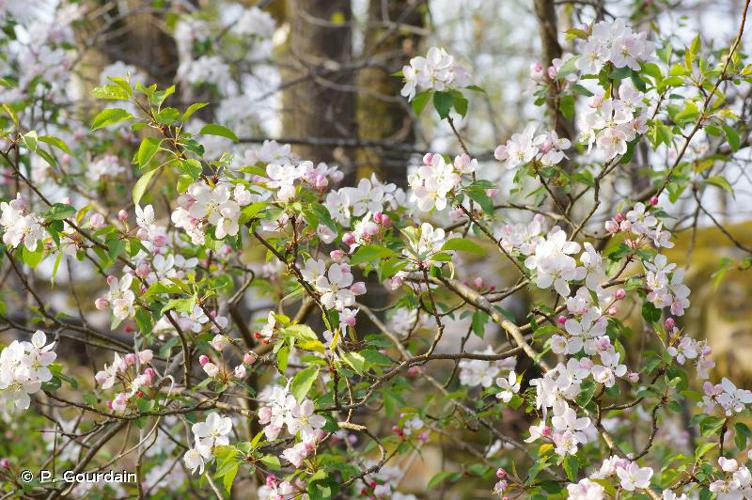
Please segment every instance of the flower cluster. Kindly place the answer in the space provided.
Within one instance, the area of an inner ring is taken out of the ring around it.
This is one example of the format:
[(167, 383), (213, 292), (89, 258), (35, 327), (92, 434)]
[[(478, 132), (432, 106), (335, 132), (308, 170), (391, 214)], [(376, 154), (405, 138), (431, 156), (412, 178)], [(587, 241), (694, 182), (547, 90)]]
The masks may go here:
[(494, 152), (494, 156), (498, 161), (502, 161), (507, 169), (512, 169), (535, 161), (542, 166), (547, 167), (558, 165), (566, 156), (564, 151), (571, 147), (571, 142), (565, 138), (559, 138), (556, 132), (552, 130), (545, 133), (536, 135), (536, 125), (530, 125), (523, 132), (513, 134), (506, 144), (498, 146)]
[(738, 388), (728, 379), (724, 377), (720, 384), (713, 384), (707, 380), (703, 385), (704, 395), (702, 401), (697, 404), (708, 413), (712, 412), (715, 408), (720, 407), (726, 416), (732, 416), (745, 410), (752, 402), (752, 391)]
[(42, 241), (47, 235), (42, 224), (44, 221), (29, 210), (28, 202), (19, 193), (15, 199), (9, 202), (4, 202), (0, 203), (0, 225), (3, 229), (3, 243), (13, 248), (18, 247), (22, 242), (28, 250), (35, 251), (37, 247), (38, 242)]
[(456, 157), (453, 163), (447, 163), (442, 155), (435, 153), (429, 153), (423, 156), (423, 164), (413, 173), (408, 176), (408, 182), (412, 190), (410, 200), (416, 202), (418, 209), (422, 211), (429, 211), (433, 209), (442, 210), (447, 207), (448, 195), (460, 184), (461, 175), (473, 173), (477, 167), (477, 160), (471, 158), (465, 154)]
[(417, 56), (411, 59), (410, 64), (403, 67), (402, 71), (405, 82), (400, 95), (407, 97), (410, 101), (414, 99), (417, 91), (429, 90), (442, 91), (469, 86), (471, 82), (470, 75), (463, 66), (455, 62), (454, 57), (450, 55), (442, 48), (433, 47), (428, 50), (426, 57)]
[[(513, 370), (516, 364), (516, 359), (512, 357), (495, 361), (490, 361), (475, 359), (464, 359), (459, 362), (459, 379), (461, 384), (471, 387), (481, 386), (487, 388), (493, 385), (495, 380), (504, 391), (511, 389), (504, 384), (508, 379), (497, 379), (497, 376), (503, 371), (509, 370), (508, 378), (515, 372)], [(485, 350), (474, 352), (477, 354), (482, 354), (491, 355), (495, 354), (492, 347), (488, 346)], [(514, 375), (515, 381), (511, 386), (516, 385), (516, 375)]]
[(719, 479), (712, 482), (709, 487), (710, 491), (716, 494), (719, 500), (728, 500), (746, 498), (752, 498), (752, 474), (748, 467), (739, 464), (736, 459), (728, 459), (722, 456), (718, 460), (720, 468), (727, 476), (723, 479)]
[(597, 150), (604, 155), (606, 160), (611, 160), (617, 156), (626, 154), (628, 149), (628, 143), (648, 131), (648, 120), (647, 109), (644, 103), (644, 95), (635, 88), (631, 81), (626, 80), (618, 87), (618, 98), (601, 91), (588, 99), (586, 110), (579, 117), (579, 142), (588, 145), (588, 152), (595, 145)]
[(194, 447), (185, 452), (183, 459), (186, 466), (194, 475), (198, 469), (199, 474), (203, 474), (205, 465), (213, 459), (213, 452), (215, 447), (229, 444), (229, 435), (232, 430), (232, 420), (228, 417), (224, 417), (215, 412), (210, 412), (205, 421), (193, 424), (192, 429), (195, 444)]
[(183, 228), (190, 237), (193, 244), (202, 244), (205, 240), (205, 233), (207, 225), (214, 226), (214, 236), (218, 239), (223, 239), (228, 235), (233, 236), (237, 235), (239, 229), (238, 220), (240, 213), (240, 208), (251, 203), (251, 194), (241, 183), (234, 187), (224, 184), (212, 186), (203, 182), (197, 182), (188, 187), (187, 191), (178, 198), (178, 208), (172, 213), (171, 218), (176, 227)]
[(282, 456), (296, 467), (300, 467), (305, 459), (315, 451), (318, 441), (323, 437), (323, 433), (320, 429), (326, 424), (325, 418), (314, 413), (314, 403), (309, 399), (304, 399), (300, 402), (285, 388), (277, 386), (272, 391), (264, 406), (259, 409), (259, 422), (265, 426), (263, 430), (267, 438), (271, 440), (276, 440), (286, 425), (289, 433), (294, 436), (298, 435), (300, 440), (297, 444), (283, 451)]
[(30, 395), (39, 391), (42, 383), (49, 381), (52, 377), (49, 366), (56, 358), (56, 354), (53, 350), (56, 343), (47, 344), (46, 334), (38, 329), (32, 336), (31, 342), (15, 340), (0, 352), (0, 403), (9, 411), (28, 409), (30, 402)]
[(305, 280), (312, 285), (319, 294), (322, 305), (328, 309), (335, 309), (342, 312), (355, 304), (355, 297), (366, 293), (365, 282), (355, 282), (350, 265), (345, 262), (335, 262), (330, 264), (327, 270), (327, 264), (322, 260), (308, 259), (301, 273)]
[[(96, 373), (95, 379), (100, 388), (106, 390), (113, 388), (118, 381), (122, 382), (122, 386), (125, 390), (116, 394), (114, 398), (108, 402), (108, 407), (117, 413), (124, 413), (130, 401), (143, 397), (142, 389), (152, 386), (157, 376), (153, 368), (144, 366), (151, 362), (153, 355), (151, 350), (147, 349), (136, 353), (130, 353), (121, 358), (116, 352), (112, 363)], [(138, 373), (139, 369), (143, 371)]]
[(647, 32), (635, 33), (622, 19), (618, 19), (613, 22), (598, 22), (592, 26), (590, 35), (587, 39), (579, 48), (582, 55), (576, 61), (577, 68), (587, 74), (598, 73), (606, 63), (610, 63), (616, 68), (628, 67), (634, 70), (639, 70), (641, 61), (649, 60), (654, 52), (654, 43), (647, 39)]

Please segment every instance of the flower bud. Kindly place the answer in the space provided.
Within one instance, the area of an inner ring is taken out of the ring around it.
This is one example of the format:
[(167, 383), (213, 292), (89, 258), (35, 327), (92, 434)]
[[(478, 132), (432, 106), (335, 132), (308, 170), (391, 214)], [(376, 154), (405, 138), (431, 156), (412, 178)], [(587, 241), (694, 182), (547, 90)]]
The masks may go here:
[(631, 383), (637, 383), (639, 380), (639, 374), (635, 372), (631, 372), (627, 374), (627, 380)]
[(676, 324), (674, 319), (671, 316), (664, 321), (664, 325), (667, 330), (673, 330)]
[(105, 220), (103, 215), (99, 213), (95, 213), (89, 218), (89, 222), (92, 228), (96, 229), (100, 229), (106, 225)]
[(353, 294), (357, 295), (361, 295), (366, 293), (366, 287), (364, 282), (356, 282), (351, 285), (350, 289)]
[(110, 304), (108, 300), (104, 297), (100, 297), (95, 300), (95, 306), (97, 310), (104, 310), (108, 308)]
[(545, 426), (542, 430), (542, 432), (541, 432), (544, 437), (550, 437), (552, 434), (552, 428), (549, 426)]
[(622, 288), (618, 288), (620, 289), (617, 289), (614, 295), (614, 297), (616, 300), (620, 300), (624, 299), (626, 295), (626, 291)]
[(426, 165), (430, 165), (433, 163), (434, 153), (426, 153), (423, 157), (423, 163)]
[(626, 219), (625, 215), (624, 214), (620, 212), (621, 213), (617, 213), (614, 217), (614, 220), (618, 223), (620, 223)]
[(615, 306), (612, 306), (608, 308), (607, 312), (609, 316), (613, 316), (617, 314), (618, 310)]
[(657, 196), (654, 196), (650, 198), (650, 204), (654, 206), (655, 206), (658, 204), (659, 200)]
[(144, 375), (145, 375), (149, 378), (150, 382), (156, 377), (156, 373), (154, 369), (150, 367), (147, 367), (144, 371)]
[(354, 235), (350, 232), (344, 234), (342, 238), (342, 242), (346, 245), (351, 246), (355, 244), (356, 243), (356, 239)]
[(507, 472), (501, 467), (497, 469), (496, 473), (496, 477), (500, 479), (504, 479), (507, 475)]
[(127, 221), (129, 216), (127, 211), (123, 209), (122, 209), (118, 211), (117, 217), (120, 222), (125, 222)]
[(203, 366), (210, 362), (208, 356), (204, 355), (200, 355), (199, 358), (199, 362), (201, 366)]
[(564, 325), (566, 323), (567, 319), (564, 315), (560, 316), (559, 315), (558, 322), (560, 325)]
[(107, 276), (106, 280), (108, 284), (108, 285), (112, 285), (115, 280), (118, 278), (114, 277), (116, 276), (111, 275)]
[(258, 357), (255, 353), (251, 352), (248, 352), (244, 354), (243, 359), (243, 363), (249, 365), (251, 365), (255, 363)]
[(167, 241), (167, 237), (163, 234), (159, 234), (154, 238), (153, 242), (156, 247), (162, 247), (166, 245)]
[(137, 265), (135, 272), (136, 276), (140, 277), (140, 278), (144, 279), (150, 274), (151, 270), (149, 264), (146, 262), (142, 262)]
[(419, 371), (418, 367), (414, 366), (412, 366), (408, 368), (407, 373), (408, 376), (413, 377), (417, 375), (418, 375)]
[(136, 357), (135, 353), (127, 353), (123, 359), (125, 363), (127, 366), (131, 366), (135, 365), (136, 361)]
[(9, 469), (11, 465), (11, 463), (9, 459), (8, 458), (4, 458), (0, 460), (0, 467), (4, 468), (5, 469)]
[(330, 257), (333, 261), (338, 263), (342, 261), (344, 259), (345, 255), (344, 251), (338, 249), (330, 252)]
[(619, 230), (619, 225), (616, 221), (612, 220), (608, 220), (605, 224), (605, 228), (607, 232), (613, 234), (618, 232)]

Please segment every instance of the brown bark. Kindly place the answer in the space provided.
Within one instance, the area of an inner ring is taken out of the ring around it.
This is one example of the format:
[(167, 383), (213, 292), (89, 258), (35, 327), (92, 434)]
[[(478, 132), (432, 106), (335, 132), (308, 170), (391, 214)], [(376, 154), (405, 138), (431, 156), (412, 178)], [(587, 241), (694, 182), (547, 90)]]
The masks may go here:
[[(283, 73), (286, 88), (283, 97), (285, 113), (283, 122), (286, 136), (301, 137), (346, 138), (356, 135), (354, 80), (352, 64), (351, 7), (349, 0), (287, 0), (286, 10), (290, 28), (286, 69)], [(340, 163), (346, 171), (352, 169), (351, 161), (343, 151), (334, 148), (311, 145), (298, 145), (295, 151), (305, 159)]]
[[(408, 145), (413, 145), (415, 141), (415, 124), (405, 100), (400, 98), (402, 80), (392, 75), (417, 54), (420, 37), (413, 28), (422, 28), (424, 23), (424, 9), (419, 2), (407, 0), (391, 0), (385, 4), (380, 0), (370, 0), (364, 48), (364, 56), (371, 59), (373, 64), (359, 72), (358, 119), (360, 138), (368, 140), (380, 140)], [(406, 187), (406, 169), (411, 153), (405, 148), (368, 148), (361, 151), (358, 156), (359, 164), (364, 164), (363, 173), (374, 170), (383, 181), (394, 183), (402, 187)]]

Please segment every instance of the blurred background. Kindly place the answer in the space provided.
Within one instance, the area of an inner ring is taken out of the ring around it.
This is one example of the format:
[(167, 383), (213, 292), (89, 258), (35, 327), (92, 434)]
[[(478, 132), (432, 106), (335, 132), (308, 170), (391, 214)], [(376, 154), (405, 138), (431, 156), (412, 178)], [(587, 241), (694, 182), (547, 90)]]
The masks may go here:
[[(515, 201), (505, 184), (506, 174), (493, 159), (492, 150), (531, 122), (548, 123), (545, 106), (535, 106), (529, 67), (538, 62), (545, 66), (575, 48), (563, 32), (597, 20), (627, 18), (634, 27), (683, 46), (700, 33), (708, 49), (727, 47), (737, 33), (743, 0), (281, 0), (234, 2), (204, 1), (84, 1), (76, 3), (75, 36), (77, 50), (66, 92), (83, 117), (100, 105), (88, 97), (91, 89), (110, 77), (131, 73), (131, 79), (165, 86), (177, 82), (176, 101), (184, 106), (197, 101), (210, 103), (197, 114), (200, 121), (227, 124), (241, 139), (237, 145), (218, 137), (203, 138), (210, 155), (232, 152), (238, 162), (263, 157), (268, 139), (290, 145), (302, 158), (339, 165), (346, 174), (344, 185), (373, 173), (404, 188), (408, 171), (426, 151), (459, 154), (459, 147), (449, 127), (430, 112), (417, 117), (400, 93), (401, 79), (393, 75), (414, 56), (423, 55), (430, 46), (442, 46), (470, 69), (474, 83), (486, 91), (472, 94), (467, 118), (456, 117), (457, 126), (474, 156), (481, 160), (483, 176), (498, 182), (502, 198)], [(734, 238), (732, 242), (687, 193), (672, 209), (678, 240), (668, 257), (685, 265), (693, 304), (682, 324), (694, 337), (710, 339), (716, 363), (714, 380), (726, 375), (742, 386), (752, 383), (752, 284), (747, 260), (752, 243), (752, 183), (747, 172), (751, 153), (747, 136), (724, 171), (735, 192), (720, 189), (703, 192), (702, 203)], [(95, 311), (92, 302), (102, 291), (102, 279), (71, 259), (58, 276), (55, 289), (43, 290), (52, 310), (74, 316), (82, 315), (108, 335), (128, 340), (128, 327), (110, 333), (108, 312)], [(431, 476), (448, 467), (458, 450), (441, 450), (439, 445), (425, 449), (409, 463), (401, 463), (404, 490), (419, 493)], [(514, 278), (498, 263), (468, 260), (460, 272), (465, 279), (479, 277), (503, 290)], [(105, 207), (114, 209), (129, 191), (128, 180), (97, 188), (96, 194)], [(612, 208), (644, 186), (637, 169), (611, 190)], [(250, 290), (242, 312), (249, 321), (266, 316), (272, 302)], [(103, 360), (68, 342), (64, 362), (79, 363), (89, 379), (91, 362)], [(31, 0), (29, 16), (58, 20), (60, 5), (56, 0)], [(439, 349), (455, 351), (470, 321), (459, 320), (451, 324)], [(489, 328), (484, 338), (470, 337), (468, 349), (481, 350), (500, 341), (501, 335)], [(512, 298), (503, 306), (518, 315), (527, 311), (525, 296)], [(36, 272), (36, 279), (47, 280), (54, 262), (44, 262)], [(640, 169), (660, 169), (661, 158), (644, 159)], [(467, 497), (488, 497), (487, 484), (478, 491), (465, 491)], [(434, 365), (437, 372), (446, 378), (453, 365)], [(252, 260), (262, 254), (249, 248), (249, 265), (264, 266)], [(53, 194), (58, 186), (51, 178), (44, 191)], [(749, 29), (744, 41), (747, 48), (752, 40)], [(458, 493), (442, 492), (444, 499)]]

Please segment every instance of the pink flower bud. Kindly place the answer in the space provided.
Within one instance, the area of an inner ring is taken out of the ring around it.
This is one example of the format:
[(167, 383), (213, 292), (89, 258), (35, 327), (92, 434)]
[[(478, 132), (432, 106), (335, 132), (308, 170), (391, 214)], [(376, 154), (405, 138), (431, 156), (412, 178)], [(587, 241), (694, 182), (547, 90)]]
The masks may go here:
[(654, 196), (650, 198), (650, 204), (654, 206), (655, 206), (658, 204), (659, 200), (657, 196)]
[(234, 368), (233, 374), (236, 379), (244, 379), (246, 376), (247, 372), (245, 366), (242, 364), (238, 365)]
[(142, 262), (136, 267), (135, 274), (140, 278), (144, 279), (150, 274), (151, 270), (149, 264), (146, 262)]
[(90, 217), (89, 222), (92, 228), (96, 229), (100, 229), (105, 226), (105, 220), (103, 215), (99, 213), (95, 213)]
[(557, 72), (555, 67), (554, 66), (550, 66), (547, 71), (549, 78), (554, 79), (556, 76)]
[(344, 259), (345, 255), (344, 251), (338, 249), (330, 252), (330, 258), (335, 262), (340, 262)]
[(139, 239), (142, 240), (148, 240), (149, 238), (149, 232), (144, 228), (139, 228), (136, 234)]
[(559, 315), (558, 322), (560, 325), (564, 325), (566, 323), (567, 319), (564, 315), (560, 316)]
[(95, 306), (97, 310), (104, 310), (108, 308), (109, 306), (109, 301), (104, 297), (100, 297), (95, 300)]
[(625, 216), (622, 212), (618, 213), (614, 216), (614, 220), (619, 223), (625, 220)]
[(482, 290), (484, 287), (484, 282), (482, 277), (475, 277), (473, 281), (473, 286), (478, 290)]
[(419, 441), (424, 443), (428, 442), (429, 438), (430, 435), (428, 431), (423, 431), (418, 435), (418, 439)]
[(619, 225), (616, 221), (612, 220), (608, 220), (605, 224), (605, 228), (607, 232), (613, 234), (618, 232), (619, 230)]
[(497, 478), (502, 479), (503, 479), (507, 476), (507, 472), (502, 468), (498, 468), (496, 472), (496, 474)]
[(637, 383), (639, 380), (639, 374), (635, 372), (629, 372), (627, 376), (627, 380), (631, 383)]
[(246, 365), (251, 365), (255, 363), (257, 359), (257, 355), (252, 352), (248, 352), (244, 354), (243, 359), (243, 363), (248, 364)]
[(11, 465), (11, 463), (9, 459), (8, 458), (4, 458), (0, 460), (0, 467), (7, 469), (9, 469)]
[(613, 316), (617, 314), (618, 310), (615, 306), (610, 306), (607, 311), (608, 315)]
[(433, 163), (434, 153), (426, 153), (423, 157), (423, 163), (426, 165), (430, 165)]
[(155, 246), (158, 247), (163, 247), (167, 243), (167, 239), (166, 235), (160, 234), (155, 237), (153, 241)]
[(673, 330), (676, 324), (674, 319), (671, 316), (664, 321), (664, 325), (667, 330)]
[(552, 428), (549, 426), (545, 426), (542, 430), (541, 434), (545, 437), (550, 437), (552, 434)]
[(210, 359), (205, 355), (200, 355), (199, 358), (199, 362), (201, 366), (203, 366), (210, 362)]
[(408, 376), (413, 377), (417, 375), (418, 375), (419, 371), (418, 367), (414, 366), (412, 366), (408, 368), (407, 373)]
[(72, 204), (72, 198), (69, 196), (65, 196), (62, 201), (64, 204), (68, 204), (68, 205)]
[(135, 353), (128, 353), (123, 359), (127, 366), (130, 366), (135, 365), (136, 361), (136, 357)]
[(112, 285), (115, 280), (118, 279), (114, 276), (110, 275), (108, 276), (107, 276), (106, 280), (108, 284), (108, 285)]
[(156, 373), (154, 369), (150, 367), (149, 367), (144, 370), (144, 374), (150, 379), (152, 380), (156, 377)]
[(126, 210), (122, 209), (118, 211), (117, 217), (120, 222), (124, 222), (128, 220), (128, 213)]
[(382, 218), (384, 214), (381, 212), (377, 212), (373, 215), (373, 219), (377, 224), (381, 224)]
[(617, 289), (614, 295), (614, 297), (616, 300), (620, 300), (624, 299), (626, 295), (626, 291), (624, 289), (620, 288), (618, 289)]
[(355, 244), (356, 243), (356, 239), (354, 235), (350, 232), (344, 234), (342, 238), (342, 242), (346, 245), (351, 246)]
[(361, 295), (366, 293), (366, 287), (364, 282), (357, 282), (352, 284), (350, 288), (351, 292), (356, 295)]

